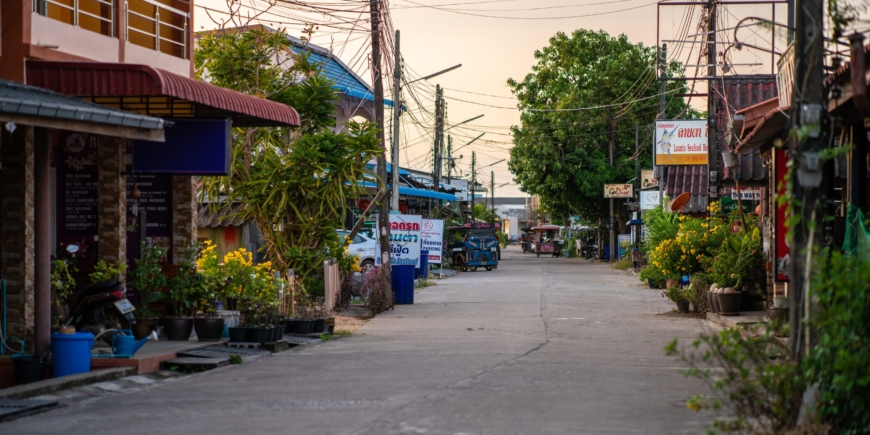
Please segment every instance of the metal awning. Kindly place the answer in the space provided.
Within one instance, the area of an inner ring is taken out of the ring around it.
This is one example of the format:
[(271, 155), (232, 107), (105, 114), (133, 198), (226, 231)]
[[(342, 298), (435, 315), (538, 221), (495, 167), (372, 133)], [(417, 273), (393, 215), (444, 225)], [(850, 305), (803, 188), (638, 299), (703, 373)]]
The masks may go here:
[(112, 63), (44, 61), (30, 60), (26, 62), (28, 84), (89, 100), (101, 105), (153, 116), (176, 118), (230, 118), (235, 126), (241, 127), (268, 126), (300, 126), (299, 114), (287, 105), (248, 95), (185, 77), (145, 65)]
[(0, 123), (10, 122), (39, 127), (72, 130), (118, 137), (156, 141), (164, 141), (164, 127), (172, 124), (159, 118), (132, 113), (110, 108), (36, 87), (0, 79)]

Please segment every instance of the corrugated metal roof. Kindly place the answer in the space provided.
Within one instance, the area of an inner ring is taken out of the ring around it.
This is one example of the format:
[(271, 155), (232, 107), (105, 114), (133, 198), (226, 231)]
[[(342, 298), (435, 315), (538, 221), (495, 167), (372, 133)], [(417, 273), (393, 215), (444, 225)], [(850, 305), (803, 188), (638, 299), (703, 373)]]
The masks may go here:
[[(235, 126), (251, 126), (300, 125), (299, 115), (294, 109), (286, 105), (195, 80), (145, 65), (89, 62), (65, 62), (30, 60), (26, 63), (28, 84), (45, 88), (64, 94), (97, 100), (102, 104), (119, 104), (126, 109), (158, 116), (192, 116), (200, 118), (232, 118)], [(152, 102), (149, 97), (161, 97)]]
[[(736, 112), (777, 97), (776, 76), (767, 74), (748, 77), (743, 75), (739, 78), (724, 78), (724, 88), (727, 92), (723, 92), (723, 81), (715, 81), (714, 88), (717, 93), (717, 109), (716, 113), (718, 138), (721, 150), (724, 144), (731, 143), (728, 129), (729, 121), (729, 111), (732, 117)], [(740, 180), (768, 180), (768, 171), (757, 151), (751, 153), (739, 155)], [(717, 157), (721, 170), (721, 180), (733, 180), (734, 176), (724, 165), (721, 153)]]
[(0, 79), (0, 113), (85, 122), (97, 124), (156, 130), (162, 130), (166, 124), (164, 120), (156, 117), (146, 116), (106, 107), (77, 98), (67, 96), (45, 89)]

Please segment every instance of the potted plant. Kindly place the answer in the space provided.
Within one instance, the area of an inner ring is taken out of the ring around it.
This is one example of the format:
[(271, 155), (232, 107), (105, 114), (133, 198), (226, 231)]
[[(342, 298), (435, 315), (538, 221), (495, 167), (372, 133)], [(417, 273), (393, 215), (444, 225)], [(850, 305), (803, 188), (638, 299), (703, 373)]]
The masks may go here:
[(62, 327), (68, 314), (67, 304), (67, 300), (72, 294), (75, 289), (76, 284), (72, 274), (76, 269), (65, 261), (57, 259), (52, 261), (51, 266), (51, 290), (52, 312), (52, 329), (58, 329)]
[[(135, 268), (130, 274), (130, 284), (139, 292), (139, 302), (134, 313), (137, 320), (134, 329), (134, 336), (138, 339), (144, 338), (157, 329), (158, 315), (151, 309), (150, 304), (165, 298), (165, 294), (160, 290), (168, 283), (162, 269), (160, 262), (166, 261), (167, 249), (155, 244), (141, 242), (140, 258), (135, 260)], [(164, 332), (166, 328), (164, 324)]]
[(689, 310), (689, 300), (685, 297), (686, 293), (685, 290), (677, 286), (671, 286), (662, 292), (662, 297), (664, 297), (675, 303), (679, 312), (683, 313), (687, 313)]
[(205, 278), (196, 271), (196, 263), (199, 253), (199, 247), (195, 245), (185, 245), (181, 253), (181, 260), (175, 277), (169, 282), (167, 300), (167, 310), (170, 315), (163, 318), (164, 332), (171, 341), (188, 341), (194, 326), (194, 319), (192, 315), (197, 301), (203, 292)]
[(729, 316), (738, 315), (740, 311), (741, 292), (731, 287), (727, 287), (722, 289), (718, 296), (720, 311), (721, 315)]

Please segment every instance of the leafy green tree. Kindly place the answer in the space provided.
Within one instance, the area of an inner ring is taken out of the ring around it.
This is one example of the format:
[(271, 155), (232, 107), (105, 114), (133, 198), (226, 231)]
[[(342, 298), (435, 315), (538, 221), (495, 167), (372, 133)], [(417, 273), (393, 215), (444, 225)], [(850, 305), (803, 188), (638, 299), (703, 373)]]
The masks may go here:
[[(550, 39), (550, 45), (534, 53), (537, 63), (521, 82), (510, 78), (507, 83), (518, 100), (521, 113), (521, 125), (512, 127), (513, 143), (509, 167), (524, 192), (540, 196), (543, 207), (566, 222), (571, 215), (600, 222), (608, 210), (603, 194), (603, 184), (627, 182), (635, 176), (635, 157), (639, 158), (642, 169), (651, 167), (651, 125), (658, 114), (660, 85), (656, 77), (655, 48), (629, 42), (625, 34), (614, 38), (605, 32), (580, 29), (569, 35), (560, 32)], [(684, 92), (685, 84), (681, 82), (669, 82), (666, 114), (670, 117), (694, 117), (697, 113), (688, 110), (682, 98), (671, 97), (674, 92)], [(641, 127), (641, 153), (635, 156), (635, 124)], [(669, 67), (671, 76), (682, 75), (682, 68), (673, 62)], [(609, 164), (609, 146), (614, 149), (614, 167)]]
[(320, 73), (320, 65), (309, 62), (306, 53), (291, 56), (285, 32), (255, 29), (244, 31), (218, 31), (203, 34), (198, 42), (195, 61), (197, 77), (220, 86), (290, 105), (299, 112), (302, 126), (298, 128), (234, 128), (233, 165), (228, 177), (204, 177), (201, 192), (204, 198), (219, 199), (218, 206), (234, 203), (242, 204), (238, 217), (255, 221), (265, 240), (265, 252), (277, 270), (293, 269), (308, 289), (322, 288), (319, 278), (325, 258), (346, 255), (345, 250), (335, 231), (341, 224), (348, 200), (365, 193), (358, 181), (373, 176), (365, 164), (381, 152), (375, 128), (372, 124), (346, 123), (348, 133), (334, 134), (328, 128), (335, 125), (334, 114), (337, 97), (332, 90), (333, 83)]

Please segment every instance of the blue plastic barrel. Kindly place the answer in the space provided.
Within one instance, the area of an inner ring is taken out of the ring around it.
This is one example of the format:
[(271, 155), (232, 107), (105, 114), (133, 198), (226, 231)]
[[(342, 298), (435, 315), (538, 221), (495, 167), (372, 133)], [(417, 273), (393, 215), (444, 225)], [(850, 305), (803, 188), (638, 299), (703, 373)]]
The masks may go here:
[(70, 375), (88, 372), (90, 372), (91, 352), (94, 342), (94, 334), (87, 332), (81, 332), (73, 334), (66, 334), (54, 333), (51, 335), (52, 357), (52, 373), (54, 378)]
[(419, 265), (415, 270), (415, 279), (420, 278), (428, 279), (428, 257), (429, 251), (425, 250), (421, 250)]
[(411, 265), (396, 265), (391, 268), (392, 286), (395, 297), (395, 303), (398, 305), (409, 304), (413, 304), (414, 290), (414, 280), (415, 266)]

